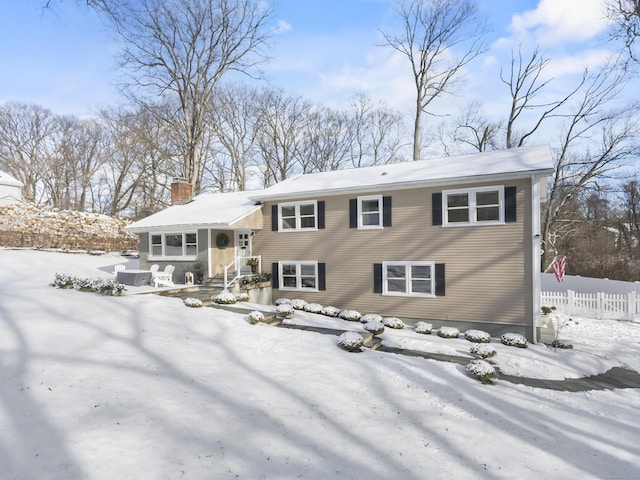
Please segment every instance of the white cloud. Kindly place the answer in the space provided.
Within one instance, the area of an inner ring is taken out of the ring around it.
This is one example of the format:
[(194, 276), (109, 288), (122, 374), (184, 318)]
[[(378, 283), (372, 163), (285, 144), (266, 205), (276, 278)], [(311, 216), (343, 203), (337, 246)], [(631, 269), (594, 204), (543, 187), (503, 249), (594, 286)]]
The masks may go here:
[(276, 35), (285, 33), (291, 30), (292, 29), (292, 25), (284, 20), (280, 19), (281, 20), (278, 20), (275, 27), (274, 28), (274, 32)]

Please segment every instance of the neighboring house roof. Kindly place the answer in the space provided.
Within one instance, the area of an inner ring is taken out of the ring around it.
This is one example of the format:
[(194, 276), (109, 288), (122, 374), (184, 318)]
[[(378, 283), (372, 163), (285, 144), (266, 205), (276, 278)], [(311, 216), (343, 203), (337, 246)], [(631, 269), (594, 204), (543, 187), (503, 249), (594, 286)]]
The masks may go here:
[(312, 196), (320, 192), (326, 195), (335, 195), (350, 192), (369, 192), (376, 189), (393, 190), (439, 185), (471, 183), (480, 181), (503, 180), (532, 177), (545, 177), (553, 173), (553, 165), (550, 147), (545, 145), (430, 159), (350, 169), (299, 175), (292, 177), (266, 189), (254, 192), (250, 197), (255, 200), (272, 200)]
[(243, 192), (215, 193), (207, 193), (196, 196), (190, 203), (175, 205), (133, 223), (124, 229), (131, 232), (142, 232), (174, 229), (227, 227), (242, 219), (261, 208), (256, 202), (247, 198), (254, 192), (247, 191)]
[(23, 183), (6, 173), (7, 172), (0, 171), (0, 185), (8, 186), (12, 186), (20, 188), (24, 187)]

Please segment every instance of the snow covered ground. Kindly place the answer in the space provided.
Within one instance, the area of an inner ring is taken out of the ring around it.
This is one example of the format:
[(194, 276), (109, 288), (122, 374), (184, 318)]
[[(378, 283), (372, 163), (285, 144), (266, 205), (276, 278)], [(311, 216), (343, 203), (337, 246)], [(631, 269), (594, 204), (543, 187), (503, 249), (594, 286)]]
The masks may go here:
[[(209, 308), (191, 309), (177, 299), (138, 294), (116, 298), (49, 287), (56, 272), (88, 277), (109, 276), (114, 264), (129, 261), (117, 256), (98, 257), (43, 252), (0, 250), (0, 477), (4, 479), (250, 479), (339, 479), (540, 478), (640, 478), (640, 389), (572, 393), (542, 390), (501, 381), (487, 386), (468, 376), (461, 365), (372, 351), (355, 354), (338, 349), (335, 336), (249, 324), (244, 316)], [(562, 332), (575, 349), (554, 351), (538, 345), (522, 350), (492, 342), (498, 351), (495, 360), (506, 373), (542, 378), (581, 377), (620, 365), (640, 372), (640, 324), (579, 318)], [(471, 344), (464, 339), (446, 340), (406, 330), (387, 332), (383, 334), (386, 344), (464, 356)], [(295, 312), (295, 322), (345, 327), (346, 322)]]

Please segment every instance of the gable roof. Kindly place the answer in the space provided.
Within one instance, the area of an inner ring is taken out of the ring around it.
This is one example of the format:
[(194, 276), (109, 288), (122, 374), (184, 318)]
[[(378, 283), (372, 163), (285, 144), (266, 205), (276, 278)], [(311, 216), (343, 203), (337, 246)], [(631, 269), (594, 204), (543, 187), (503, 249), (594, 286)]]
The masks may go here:
[(130, 232), (165, 231), (173, 229), (182, 230), (186, 229), (207, 228), (228, 227), (261, 208), (256, 202), (248, 198), (250, 194), (255, 192), (246, 191), (244, 192), (214, 193), (207, 193), (196, 196), (191, 202), (179, 205), (174, 205), (131, 224), (124, 229)]
[(24, 186), (23, 183), (6, 173), (7, 172), (0, 171), (0, 185), (7, 186), (12, 186), (21, 188)]
[(315, 195), (320, 192), (324, 195), (390, 190), (469, 183), (481, 181), (503, 180), (532, 177), (545, 177), (553, 174), (553, 164), (550, 148), (547, 144), (500, 151), (487, 152), (359, 168), (299, 175), (292, 177), (261, 191), (254, 192), (250, 197), (255, 200), (273, 200), (289, 198), (301, 198)]

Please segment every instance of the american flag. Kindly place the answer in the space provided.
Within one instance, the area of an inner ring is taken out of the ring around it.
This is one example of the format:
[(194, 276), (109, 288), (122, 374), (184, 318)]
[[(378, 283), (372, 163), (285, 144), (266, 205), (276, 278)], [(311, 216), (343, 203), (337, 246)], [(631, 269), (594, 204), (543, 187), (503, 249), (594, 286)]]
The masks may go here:
[(552, 269), (558, 282), (563, 282), (565, 278), (566, 260), (566, 255), (564, 255), (558, 259), (552, 264)]

